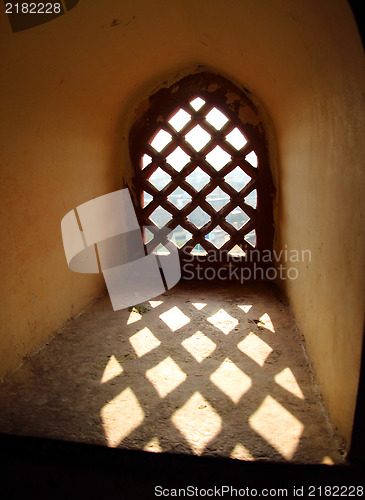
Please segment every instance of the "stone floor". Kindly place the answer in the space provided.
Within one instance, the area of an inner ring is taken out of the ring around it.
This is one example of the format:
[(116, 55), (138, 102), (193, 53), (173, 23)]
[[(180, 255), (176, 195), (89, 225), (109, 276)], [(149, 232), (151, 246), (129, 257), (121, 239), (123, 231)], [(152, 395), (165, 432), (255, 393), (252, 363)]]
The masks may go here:
[(204, 455), (226, 456), (238, 459), (288, 461), (304, 463), (341, 463), (343, 459), (314, 388), (311, 373), (289, 308), (273, 287), (262, 284), (229, 285), (223, 284), (182, 282), (172, 290), (132, 310), (113, 311), (108, 296), (100, 299), (66, 327), (0, 386), (0, 432), (53, 438), (106, 445), (112, 447)]

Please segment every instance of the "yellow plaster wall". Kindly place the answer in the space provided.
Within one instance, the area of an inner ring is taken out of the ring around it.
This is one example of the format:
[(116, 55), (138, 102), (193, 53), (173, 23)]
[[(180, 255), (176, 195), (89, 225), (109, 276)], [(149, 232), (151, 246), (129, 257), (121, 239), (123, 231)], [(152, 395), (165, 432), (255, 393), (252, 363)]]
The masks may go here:
[(4, 14), (0, 14), (1, 73), (0, 78), (1, 112), (0, 128), (2, 263), (0, 366), (0, 376), (14, 369), (23, 357), (47, 340), (54, 330), (98, 295), (104, 286), (101, 277), (75, 274), (67, 271), (59, 229), (62, 216), (80, 203), (123, 186), (132, 177), (128, 154), (128, 132), (136, 116), (138, 105), (162, 84), (192, 71), (199, 65), (221, 72), (235, 83), (246, 86), (262, 103), (268, 115), (269, 129), (278, 194), (276, 202), (276, 248), (312, 250), (312, 262), (308, 268), (299, 265), (299, 279), (285, 285), (301, 332), (305, 337), (320, 386), (334, 422), (346, 440), (350, 437), (359, 369), (364, 295), (363, 269), (364, 253), (362, 188), (364, 180), (361, 162), (364, 155), (362, 105), (364, 62), (361, 44), (351, 12), (345, 0), (294, 2), (290, 0), (157, 0), (153, 2), (145, 0), (80, 0), (79, 4), (67, 14), (51, 22), (13, 35)]

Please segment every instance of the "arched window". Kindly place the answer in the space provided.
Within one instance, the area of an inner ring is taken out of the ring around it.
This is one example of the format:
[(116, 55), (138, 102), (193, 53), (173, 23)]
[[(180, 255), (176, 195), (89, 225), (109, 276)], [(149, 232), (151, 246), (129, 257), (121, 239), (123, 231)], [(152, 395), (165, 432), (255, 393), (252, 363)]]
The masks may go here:
[(152, 228), (145, 230), (145, 242), (157, 252), (164, 252), (163, 244), (166, 237), (180, 247), (180, 257), (184, 276), (184, 263), (219, 266), (233, 262), (235, 266), (252, 267), (253, 262), (266, 266), (260, 257), (263, 250), (271, 250), (273, 238), (273, 220), (272, 205), (274, 190), (269, 164), (264, 127), (258, 111), (246, 94), (223, 77), (204, 72), (186, 77), (169, 88), (161, 89), (149, 99), (149, 109), (133, 126), (130, 136), (130, 150), (135, 173), (134, 186), (139, 202), (137, 209), (140, 225), (145, 226), (154, 226), (167, 228), (156, 236)]

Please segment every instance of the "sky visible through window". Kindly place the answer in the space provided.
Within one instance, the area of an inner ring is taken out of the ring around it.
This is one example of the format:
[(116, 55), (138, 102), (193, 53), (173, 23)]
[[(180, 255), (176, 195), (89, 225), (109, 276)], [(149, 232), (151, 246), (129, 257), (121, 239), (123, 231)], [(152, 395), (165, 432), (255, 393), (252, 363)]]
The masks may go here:
[[(211, 135), (198, 124), (185, 134), (184, 139), (196, 152), (200, 151), (211, 141)], [(232, 159), (231, 155), (220, 146), (216, 144), (205, 156), (205, 160), (218, 172), (228, 164)], [(225, 182), (237, 192), (241, 191), (252, 179), (241, 167), (237, 166), (223, 177)], [(180, 173), (192, 158), (178, 145), (166, 158), (166, 162)], [(186, 181), (199, 193), (212, 178), (199, 165), (186, 177)], [(230, 195), (218, 186), (206, 196), (206, 200), (212, 208), (218, 212), (231, 200)], [(237, 230), (241, 229), (249, 220), (248, 214), (237, 205), (226, 217), (226, 221)], [(179, 187), (167, 196), (168, 201), (174, 205), (179, 210), (189, 204), (192, 198), (183, 188)], [(159, 191), (166, 187), (171, 182), (171, 176), (159, 166), (149, 178), (149, 182)], [(214, 107), (205, 116), (205, 120), (219, 132), (229, 120), (219, 109)], [(247, 143), (247, 139), (236, 126), (222, 139), (229, 143), (235, 150), (240, 151)], [(218, 225), (204, 237), (217, 248), (221, 248), (230, 237), (228, 233)], [(161, 128), (149, 143), (159, 153), (163, 152), (164, 148), (172, 142), (172, 135)], [(190, 121), (192, 117), (186, 110), (180, 109), (169, 120), (169, 124), (179, 133)], [(199, 229), (210, 221), (210, 216), (201, 207), (197, 207), (188, 216), (188, 221)], [(160, 228), (166, 225), (172, 218), (171, 214), (159, 205), (149, 217), (152, 222)], [(179, 225), (170, 233), (169, 238), (181, 248), (193, 235)], [(254, 188), (244, 198), (245, 204), (257, 209), (257, 192)], [(258, 165), (258, 160), (255, 151), (250, 151), (244, 158), (255, 169)], [(199, 97), (190, 102), (192, 110), (198, 111), (206, 102)], [(254, 247), (256, 243), (256, 234), (254, 230), (245, 235), (245, 239)], [(142, 158), (142, 169), (146, 168), (153, 160), (147, 153)], [(143, 207), (147, 206), (154, 198), (151, 194), (144, 191)], [(197, 254), (206, 253), (201, 246), (197, 245), (191, 252)], [(243, 254), (242, 250), (236, 245), (231, 251), (232, 255)]]

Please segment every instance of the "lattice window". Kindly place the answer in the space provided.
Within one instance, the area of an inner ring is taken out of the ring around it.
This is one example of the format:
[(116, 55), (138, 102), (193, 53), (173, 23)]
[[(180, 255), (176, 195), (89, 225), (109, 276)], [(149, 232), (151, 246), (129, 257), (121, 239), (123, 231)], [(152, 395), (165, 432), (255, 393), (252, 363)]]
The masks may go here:
[(156, 252), (163, 252), (163, 238), (167, 237), (180, 248), (182, 258), (208, 255), (219, 250), (220, 256), (224, 254), (243, 258), (253, 249), (271, 249), (273, 232), (272, 213), (273, 185), (267, 159), (266, 144), (261, 121), (254, 124), (241, 120), (243, 110), (251, 117), (258, 113), (247, 97), (225, 79), (203, 73), (188, 77), (169, 89), (164, 89), (151, 98), (151, 109), (143, 119), (135, 125), (131, 134), (131, 151), (136, 173), (135, 183), (140, 205), (139, 216), (141, 225), (147, 226), (153, 224), (159, 228), (166, 227), (165, 231), (159, 238), (146, 234), (146, 242), (154, 246)]

